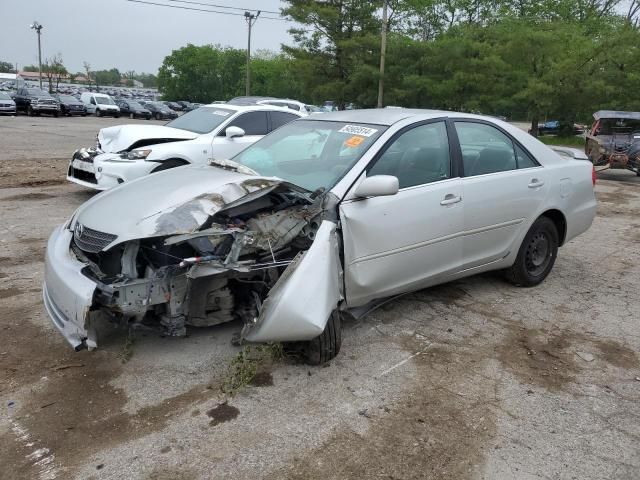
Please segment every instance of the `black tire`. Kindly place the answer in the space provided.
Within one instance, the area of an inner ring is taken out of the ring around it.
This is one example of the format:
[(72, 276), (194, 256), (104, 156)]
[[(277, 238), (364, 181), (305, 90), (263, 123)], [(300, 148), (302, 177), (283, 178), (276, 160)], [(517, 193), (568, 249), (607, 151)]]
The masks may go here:
[(102, 115), (102, 113), (100, 109), (96, 109), (95, 114), (97, 117), (101, 117)]
[(59, 112), (54, 112), (53, 115), (56, 119), (57, 118), (59, 117)]
[(155, 113), (155, 115), (154, 116), (156, 120), (161, 120), (162, 118), (160, 113)]
[(559, 245), (559, 237), (557, 229), (553, 221), (547, 217), (543, 216), (536, 220), (527, 233), (521, 245), (514, 264), (504, 272), (507, 280), (519, 287), (532, 287), (538, 285), (548, 276), (554, 265)]
[(114, 116), (115, 118), (119, 118), (120, 116), (120, 114), (115, 114)]
[(178, 159), (168, 159), (168, 160), (161, 162), (159, 166), (150, 172), (154, 173), (174, 168), (186, 165), (189, 163), (185, 161)]
[(27, 108), (27, 115), (30, 116), (34, 116), (35, 114), (35, 113), (31, 105), (28, 105)]
[(129, 116), (130, 119), (134, 119), (135, 117), (134, 113), (130, 113)]
[(83, 113), (82, 116), (85, 117), (87, 116), (87, 113)]
[(327, 363), (338, 355), (341, 345), (341, 315), (338, 310), (334, 310), (330, 316), (324, 330), (321, 335), (309, 341), (302, 343), (302, 353), (306, 363), (312, 365), (321, 365)]

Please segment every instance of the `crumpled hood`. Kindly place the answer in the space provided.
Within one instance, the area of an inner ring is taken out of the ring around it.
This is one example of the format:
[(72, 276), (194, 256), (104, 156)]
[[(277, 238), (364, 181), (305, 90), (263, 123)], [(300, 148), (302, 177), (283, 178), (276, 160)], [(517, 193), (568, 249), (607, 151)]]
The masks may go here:
[(127, 149), (132, 145), (140, 140), (157, 139), (162, 142), (166, 139), (187, 140), (198, 138), (198, 134), (184, 130), (164, 126), (154, 125), (141, 125), (129, 124), (104, 128), (99, 131), (98, 138), (102, 151), (109, 153), (116, 153)]
[(303, 190), (276, 177), (265, 177), (243, 174), (206, 165), (190, 165), (152, 174), (98, 194), (80, 207), (70, 228), (74, 230), (76, 222), (94, 230), (118, 236), (113, 245), (129, 240), (195, 232), (210, 217), (230, 203), (245, 197), (254, 198), (270, 191), (283, 184), (294, 190)]

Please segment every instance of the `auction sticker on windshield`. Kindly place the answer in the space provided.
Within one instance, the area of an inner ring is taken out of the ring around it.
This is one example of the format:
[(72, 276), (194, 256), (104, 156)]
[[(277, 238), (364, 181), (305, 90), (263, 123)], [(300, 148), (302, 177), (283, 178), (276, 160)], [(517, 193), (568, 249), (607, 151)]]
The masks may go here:
[(351, 148), (355, 148), (359, 146), (365, 139), (364, 137), (355, 135), (345, 141), (344, 144), (347, 147)]
[(346, 125), (339, 130), (340, 133), (345, 133), (353, 135), (357, 135), (367, 137), (374, 135), (378, 130), (372, 128), (355, 125)]

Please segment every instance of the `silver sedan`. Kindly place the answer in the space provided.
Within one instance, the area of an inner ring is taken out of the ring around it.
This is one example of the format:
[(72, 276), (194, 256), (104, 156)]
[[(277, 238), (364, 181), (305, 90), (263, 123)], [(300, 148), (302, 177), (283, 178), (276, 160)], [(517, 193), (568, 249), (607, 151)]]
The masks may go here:
[(439, 111), (391, 109), (335, 112), (299, 119), (276, 130), (230, 160), (213, 160), (210, 165), (179, 167), (122, 185), (83, 204), (68, 222), (54, 231), (47, 246), (44, 303), (55, 325), (76, 349), (96, 347), (95, 325), (105, 319), (130, 327), (154, 325), (169, 335), (183, 335), (188, 327), (210, 326), (233, 320), (241, 322), (240, 340), (255, 342), (284, 341), (314, 364), (326, 362), (339, 353), (342, 314), (360, 315), (389, 297), (491, 270), (502, 270), (510, 282), (528, 288), (541, 283), (552, 270), (559, 247), (589, 228), (595, 216), (594, 178), (591, 163), (560, 156), (521, 130), (494, 118)]

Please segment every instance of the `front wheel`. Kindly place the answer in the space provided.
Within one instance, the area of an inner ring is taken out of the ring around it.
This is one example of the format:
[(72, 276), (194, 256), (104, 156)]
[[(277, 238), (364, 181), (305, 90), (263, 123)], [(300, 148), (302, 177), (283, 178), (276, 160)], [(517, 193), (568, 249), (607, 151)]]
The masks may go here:
[(56, 119), (57, 118), (59, 117), (59, 112), (54, 112), (53, 115)]
[(552, 269), (556, 259), (559, 245), (559, 237), (557, 229), (553, 221), (547, 217), (543, 216), (536, 220), (527, 233), (521, 245), (514, 264), (504, 272), (507, 280), (517, 286), (530, 287), (540, 284), (548, 275)]
[(155, 115), (155, 119), (157, 120), (161, 120), (162, 118), (160, 113), (156, 113)]
[(160, 162), (159, 166), (150, 172), (154, 173), (182, 166), (189, 164), (186, 161), (178, 159), (171, 159)]
[(132, 113), (130, 113), (129, 116), (130, 119), (134, 119), (134, 114)]
[(27, 115), (30, 116), (34, 116), (35, 113), (31, 105), (28, 105), (27, 110)]
[(101, 117), (102, 115), (102, 111), (101, 113), (100, 109), (96, 109), (95, 113), (97, 117)]
[(341, 344), (341, 315), (338, 310), (334, 310), (331, 314), (328, 320), (324, 330), (319, 336), (309, 341), (301, 343), (302, 353), (306, 362), (311, 365), (321, 365), (326, 363), (336, 357), (340, 350)]

